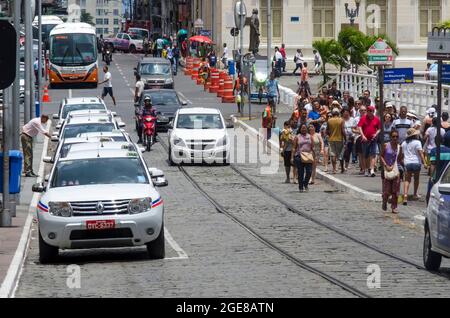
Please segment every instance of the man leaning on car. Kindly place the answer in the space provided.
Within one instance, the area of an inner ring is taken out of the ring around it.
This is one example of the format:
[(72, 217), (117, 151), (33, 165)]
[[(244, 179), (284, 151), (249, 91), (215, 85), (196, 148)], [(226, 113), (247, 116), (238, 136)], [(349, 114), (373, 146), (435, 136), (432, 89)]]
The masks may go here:
[(34, 137), (41, 133), (49, 138), (52, 138), (48, 131), (46, 131), (43, 125), (47, 123), (49, 116), (47, 115), (40, 115), (42, 116), (33, 119), (23, 126), (21, 136), (21, 142), (24, 155), (24, 169), (25, 177), (38, 177), (33, 171), (33, 137)]

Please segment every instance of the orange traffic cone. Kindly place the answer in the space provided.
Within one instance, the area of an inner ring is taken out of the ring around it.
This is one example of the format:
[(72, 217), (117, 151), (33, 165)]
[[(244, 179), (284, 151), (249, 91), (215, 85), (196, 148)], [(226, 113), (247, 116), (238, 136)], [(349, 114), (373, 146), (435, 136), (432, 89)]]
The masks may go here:
[(44, 92), (43, 99), (42, 101), (46, 103), (51, 102), (51, 99), (48, 93), (48, 88), (46, 84), (44, 87)]

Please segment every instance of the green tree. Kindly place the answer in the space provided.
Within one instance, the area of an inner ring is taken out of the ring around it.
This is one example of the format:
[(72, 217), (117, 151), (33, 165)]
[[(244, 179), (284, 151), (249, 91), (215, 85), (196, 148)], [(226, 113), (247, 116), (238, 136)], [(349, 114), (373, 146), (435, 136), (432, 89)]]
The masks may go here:
[(80, 18), (80, 22), (82, 22), (87, 23), (91, 25), (95, 25), (94, 20), (94, 19), (91, 14), (87, 12), (82, 12)]
[(347, 60), (352, 66), (357, 73), (357, 71), (359, 66), (368, 64), (368, 51), (371, 45), (376, 42), (379, 37), (386, 41), (388, 45), (392, 48), (395, 55), (398, 55), (399, 51), (395, 43), (390, 40), (387, 36), (383, 35), (378, 35), (370, 36), (366, 35), (360, 31), (352, 28), (346, 28), (341, 31), (338, 36), (338, 42), (342, 47)]
[(343, 57), (345, 52), (342, 47), (338, 42), (333, 39), (330, 40), (322, 39), (313, 42), (313, 48), (318, 51), (321, 56), (322, 60), (322, 64), (323, 84), (324, 84), (328, 81), (329, 77), (326, 72), (326, 65), (329, 64), (333, 65), (337, 67), (342, 67), (346, 65), (346, 61)]
[(440, 22), (438, 26), (441, 27), (445, 27), (450, 28), (450, 20), (445, 20), (447, 21), (442, 21), (441, 24)]

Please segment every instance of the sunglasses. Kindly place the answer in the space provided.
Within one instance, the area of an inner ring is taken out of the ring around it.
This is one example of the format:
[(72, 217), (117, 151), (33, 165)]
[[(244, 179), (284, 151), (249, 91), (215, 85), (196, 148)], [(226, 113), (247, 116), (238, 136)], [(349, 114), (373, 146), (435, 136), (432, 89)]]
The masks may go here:
[(397, 135), (393, 135), (393, 136), (390, 137), (392, 138), (398, 138), (398, 136)]

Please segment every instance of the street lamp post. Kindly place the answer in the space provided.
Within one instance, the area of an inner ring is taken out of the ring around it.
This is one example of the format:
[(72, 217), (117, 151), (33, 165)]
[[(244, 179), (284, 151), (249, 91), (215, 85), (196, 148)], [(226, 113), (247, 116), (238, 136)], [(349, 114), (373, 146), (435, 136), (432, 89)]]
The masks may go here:
[(361, 1), (359, 0), (355, 0), (356, 8), (356, 9), (353, 8), (349, 9), (349, 4), (347, 3), (345, 3), (346, 17), (350, 19), (350, 24), (353, 26), (356, 18), (359, 16), (359, 10)]

